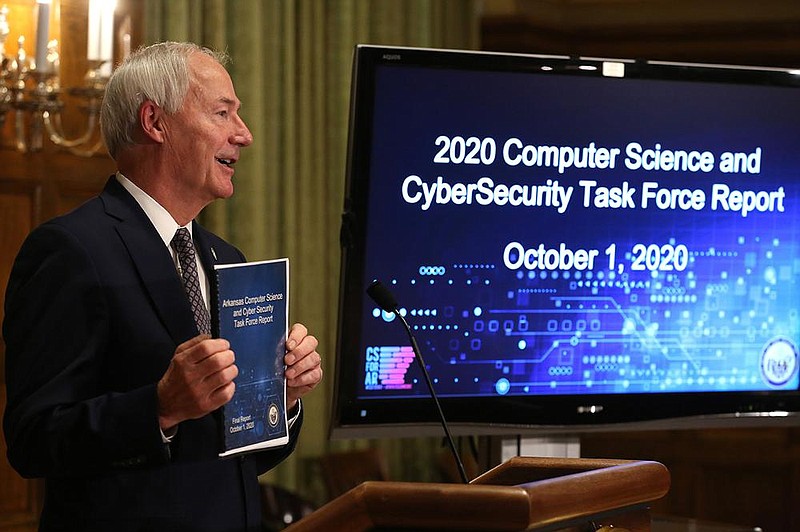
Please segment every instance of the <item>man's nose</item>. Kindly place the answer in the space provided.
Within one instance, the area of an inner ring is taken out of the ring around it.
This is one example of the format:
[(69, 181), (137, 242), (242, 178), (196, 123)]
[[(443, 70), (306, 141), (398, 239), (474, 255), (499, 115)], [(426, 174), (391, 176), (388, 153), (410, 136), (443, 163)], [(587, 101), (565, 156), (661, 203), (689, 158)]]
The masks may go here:
[(253, 138), (252, 134), (249, 129), (245, 123), (241, 118), (237, 116), (237, 127), (235, 131), (233, 136), (232, 143), (244, 147), (248, 146), (253, 143)]

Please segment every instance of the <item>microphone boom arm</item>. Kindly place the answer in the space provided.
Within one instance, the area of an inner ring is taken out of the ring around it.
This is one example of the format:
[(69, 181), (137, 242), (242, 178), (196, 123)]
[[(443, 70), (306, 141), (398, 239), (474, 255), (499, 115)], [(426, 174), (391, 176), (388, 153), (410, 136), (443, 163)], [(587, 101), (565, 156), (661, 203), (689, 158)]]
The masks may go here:
[(403, 325), (412, 344), (413, 351), (421, 369), (431, 396), (435, 403), (442, 426), (444, 430), (449, 447), (456, 462), (460, 477), (465, 484), (469, 483), (461, 458), (456, 448), (444, 415), (437, 395), (434, 390), (432, 382), (417, 342), (411, 330), (409, 325), (396, 307), (392, 312), (398, 317)]

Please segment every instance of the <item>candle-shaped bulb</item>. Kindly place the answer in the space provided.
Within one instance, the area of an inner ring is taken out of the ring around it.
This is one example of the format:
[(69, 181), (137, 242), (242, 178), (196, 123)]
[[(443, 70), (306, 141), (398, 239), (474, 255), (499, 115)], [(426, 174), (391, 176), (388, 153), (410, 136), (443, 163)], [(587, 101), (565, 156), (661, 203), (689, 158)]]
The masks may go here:
[(49, 30), (50, 8), (51, 0), (37, 0), (37, 8), (38, 12), (37, 17), (35, 60), (35, 65), (38, 72), (49, 72), (49, 67), (47, 60), (47, 46), (49, 39)]
[(116, 0), (90, 0), (89, 5), (88, 25), (87, 58), (93, 61), (99, 61), (111, 63), (113, 59), (114, 21), (114, 13), (116, 5)]

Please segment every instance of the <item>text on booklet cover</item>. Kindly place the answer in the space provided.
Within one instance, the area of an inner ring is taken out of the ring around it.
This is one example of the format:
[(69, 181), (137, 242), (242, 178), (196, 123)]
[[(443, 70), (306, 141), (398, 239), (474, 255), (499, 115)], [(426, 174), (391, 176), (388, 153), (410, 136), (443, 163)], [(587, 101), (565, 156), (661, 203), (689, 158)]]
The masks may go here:
[(240, 373), (235, 380), (236, 390), (233, 399), (222, 408), (223, 456), (281, 445), (288, 443), (288, 433), (285, 402), (284, 358), (288, 319), (288, 259), (215, 266), (218, 292), (217, 311), (219, 337), (229, 340)]

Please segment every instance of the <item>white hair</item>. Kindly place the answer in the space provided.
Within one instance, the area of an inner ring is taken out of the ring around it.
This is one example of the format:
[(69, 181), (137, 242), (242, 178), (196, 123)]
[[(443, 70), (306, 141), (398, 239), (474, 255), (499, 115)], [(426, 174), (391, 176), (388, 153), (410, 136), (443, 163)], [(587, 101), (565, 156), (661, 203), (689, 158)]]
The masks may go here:
[(133, 53), (114, 71), (107, 84), (101, 109), (100, 122), (102, 137), (111, 156), (116, 158), (122, 148), (134, 144), (133, 135), (138, 122), (139, 107), (146, 101), (152, 101), (170, 115), (179, 110), (188, 92), (191, 79), (188, 60), (194, 53), (205, 53), (224, 65), (228, 62), (226, 55), (193, 43), (177, 42), (163, 42), (138, 49)]

